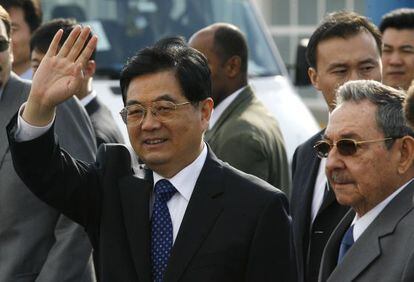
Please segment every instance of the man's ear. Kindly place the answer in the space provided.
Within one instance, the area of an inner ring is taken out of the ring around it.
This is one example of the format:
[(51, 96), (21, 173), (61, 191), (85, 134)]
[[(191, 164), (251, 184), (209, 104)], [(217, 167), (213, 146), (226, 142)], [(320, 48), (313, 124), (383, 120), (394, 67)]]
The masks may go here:
[(207, 130), (211, 115), (214, 104), (213, 99), (209, 97), (205, 99), (200, 102), (201, 116), (201, 122), (202, 122), (204, 126), (202, 127), (205, 127), (204, 130)]
[(240, 74), (241, 68), (241, 59), (240, 57), (235, 55), (235, 56), (230, 57), (225, 63), (225, 68), (227, 75), (231, 78), (233, 78)]
[(400, 159), (397, 167), (398, 173), (403, 174), (409, 170), (409, 169), (414, 168), (414, 138), (410, 136), (404, 136), (399, 140), (400, 146), (399, 145), (400, 155)]
[(91, 77), (95, 74), (96, 68), (96, 62), (93, 60), (89, 60), (83, 70), (84, 72), (85, 77), (89, 78)]
[(308, 75), (312, 84), (316, 89), (320, 90), (319, 85), (319, 77), (316, 69), (312, 67), (309, 67), (308, 70)]

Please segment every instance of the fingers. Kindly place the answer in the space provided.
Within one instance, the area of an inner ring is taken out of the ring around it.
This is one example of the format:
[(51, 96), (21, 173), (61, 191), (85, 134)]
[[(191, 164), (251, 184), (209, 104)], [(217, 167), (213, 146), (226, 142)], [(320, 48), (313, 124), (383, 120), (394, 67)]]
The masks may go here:
[(78, 25), (74, 27), (74, 28), (71, 32), (61, 48), (60, 49), (57, 55), (59, 57), (67, 57), (69, 53), (72, 49), (75, 42), (79, 36), (79, 35), (81, 32), (81, 27)]
[[(97, 41), (97, 37), (95, 36), (92, 37), (87, 44), (84, 49), (85, 44), (88, 40), (88, 37), (91, 31), (90, 27), (84, 27), (76, 26), (71, 32), (58, 53), (57, 56), (61, 58), (65, 58), (73, 62), (78, 62), (84, 64), (88, 61), (91, 55), (96, 47)], [(51, 51), (52, 55), (56, 53), (56, 48), (53, 54)], [(61, 37), (60, 34), (59, 41)]]
[(86, 46), (82, 52), (78, 57), (76, 60), (76, 63), (78, 63), (82, 65), (84, 67), (89, 60), (96, 47), (97, 43), (97, 36), (94, 35), (89, 41)]
[(89, 26), (82, 28), (81, 31), (80, 35), (77, 38), (73, 46), (70, 50), (67, 56), (67, 60), (68, 59), (71, 61), (75, 61), (78, 57), (80, 53), (81, 53), (88, 39), (88, 37), (91, 31)]
[(52, 41), (48, 49), (48, 50), (45, 55), (46, 56), (50, 57), (55, 56), (57, 51), (59, 47), (59, 43), (61, 39), (63, 32), (62, 28), (61, 30), (60, 28), (52, 40)]

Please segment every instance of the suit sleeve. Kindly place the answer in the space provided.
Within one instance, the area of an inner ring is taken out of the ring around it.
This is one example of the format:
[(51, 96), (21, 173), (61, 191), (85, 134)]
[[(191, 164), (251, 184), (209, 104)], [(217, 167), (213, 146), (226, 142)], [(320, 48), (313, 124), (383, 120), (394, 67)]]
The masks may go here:
[(41, 271), (36, 279), (36, 282), (74, 281), (87, 282), (96, 281), (92, 260), (92, 248), (86, 233), (82, 227), (63, 215), (61, 215), (56, 225), (55, 232), (55, 238), (56, 240), (50, 250), (46, 261), (43, 265)]
[(73, 159), (66, 151), (62, 150), (57, 142), (57, 138), (54, 134), (54, 126), (43, 135), (35, 139), (24, 142), (17, 142), (14, 138), (17, 122), (17, 116), (16, 114), (7, 126), (7, 131), (13, 163), (16, 172), (29, 189), (40, 199), (83, 226), (93, 225), (98, 226), (100, 204), (99, 173), (95, 164), (90, 164)]
[(284, 281), (291, 281), (291, 271), (290, 232), (291, 234), (290, 220), (287, 212), (288, 208), (287, 200), (285, 196), (277, 193), (268, 203), (262, 212), (261, 216), (257, 225), (250, 252), (247, 270), (247, 277), (246, 281), (252, 282), (259, 281), (263, 282)]

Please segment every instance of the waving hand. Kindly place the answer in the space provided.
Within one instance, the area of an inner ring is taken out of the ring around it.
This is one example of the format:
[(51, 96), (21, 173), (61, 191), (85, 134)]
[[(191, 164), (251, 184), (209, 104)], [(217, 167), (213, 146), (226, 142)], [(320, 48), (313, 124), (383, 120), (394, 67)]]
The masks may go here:
[(88, 61), (97, 44), (97, 39), (94, 35), (85, 46), (90, 30), (89, 26), (82, 28), (77, 25), (72, 31), (59, 51), (59, 44), (63, 31), (59, 30), (54, 37), (34, 76), (30, 93), (26, 106), (23, 113), (23, 118), (29, 123), (36, 126), (44, 126), (52, 120), (56, 106), (73, 96), (80, 88), (83, 77), (82, 69)]

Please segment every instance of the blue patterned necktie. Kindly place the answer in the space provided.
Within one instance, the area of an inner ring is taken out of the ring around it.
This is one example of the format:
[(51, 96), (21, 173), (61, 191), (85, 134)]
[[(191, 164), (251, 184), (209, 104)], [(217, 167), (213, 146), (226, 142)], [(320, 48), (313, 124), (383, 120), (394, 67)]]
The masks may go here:
[(166, 179), (162, 179), (157, 182), (154, 189), (154, 195), (155, 199), (152, 213), (151, 228), (151, 250), (152, 272), (153, 281), (158, 282), (162, 282), (164, 273), (166, 269), (173, 243), (173, 229), (170, 215), (167, 204), (168, 201), (177, 191), (173, 185)]
[(351, 225), (346, 232), (343, 237), (341, 242), (339, 251), (338, 260), (338, 265), (343, 259), (343, 258), (348, 250), (349, 250), (354, 243), (353, 234), (353, 229), (354, 225)]

